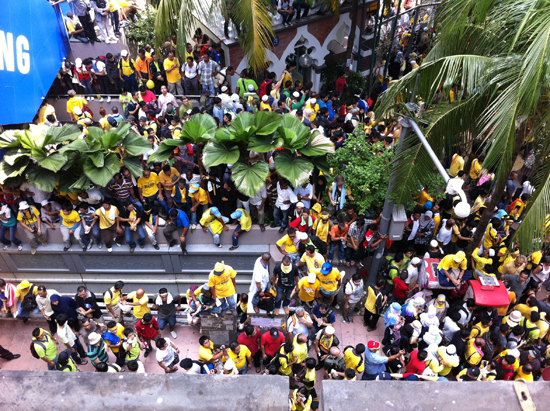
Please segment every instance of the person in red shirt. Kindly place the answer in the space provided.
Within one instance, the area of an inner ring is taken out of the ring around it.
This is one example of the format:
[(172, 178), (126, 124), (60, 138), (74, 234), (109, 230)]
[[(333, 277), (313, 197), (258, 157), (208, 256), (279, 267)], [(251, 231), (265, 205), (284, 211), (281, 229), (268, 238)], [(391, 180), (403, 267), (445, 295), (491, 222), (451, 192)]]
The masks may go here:
[(146, 348), (145, 352), (144, 357), (148, 356), (152, 350), (151, 340), (162, 337), (161, 336), (157, 320), (149, 313), (145, 313), (143, 318), (138, 321), (136, 325), (136, 330), (138, 337), (144, 344)]
[(428, 354), (425, 350), (421, 351), (417, 350), (412, 351), (410, 356), (410, 360), (406, 367), (406, 373), (421, 374), (423, 373), (426, 367), (425, 361)]
[(398, 303), (403, 304), (407, 296), (408, 292), (408, 286), (405, 282), (408, 276), (408, 273), (405, 269), (400, 275), (394, 278), (394, 284), (393, 295)]
[(262, 355), (263, 363), (265, 367), (271, 362), (272, 358), (280, 349), (281, 345), (285, 343), (285, 337), (281, 334), (277, 328), (272, 327), (269, 332), (264, 333), (261, 339), (261, 346), (260, 344)]
[(306, 232), (309, 234), (315, 220), (315, 217), (311, 216), (309, 208), (303, 208), (301, 216), (296, 219), (290, 223), (290, 226), (301, 232)]
[(245, 332), (240, 334), (238, 338), (238, 343), (246, 346), (250, 350), (254, 363), (255, 368), (257, 373), (260, 373), (261, 370), (260, 365), (261, 367), (262, 352), (260, 349), (261, 338), (261, 334), (260, 330), (251, 325), (245, 327)]
[(341, 74), (336, 81), (335, 87), (335, 91), (340, 94), (343, 92), (346, 84), (346, 76), (345, 72), (343, 73), (341, 73)]
[(516, 361), (516, 359), (511, 355), (506, 355), (506, 356), (498, 358), (496, 361), (498, 367), (502, 369), (503, 375), (503, 380), (508, 381), (513, 379), (514, 373), (514, 365)]

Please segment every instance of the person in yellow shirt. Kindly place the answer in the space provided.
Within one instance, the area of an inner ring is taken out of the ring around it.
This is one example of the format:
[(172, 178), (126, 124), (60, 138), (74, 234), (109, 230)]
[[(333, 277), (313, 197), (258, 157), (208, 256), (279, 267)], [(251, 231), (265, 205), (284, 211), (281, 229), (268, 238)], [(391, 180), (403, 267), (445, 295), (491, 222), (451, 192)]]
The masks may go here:
[(222, 345), (220, 350), (216, 350), (213, 342), (209, 338), (205, 336), (201, 336), (199, 339), (199, 360), (205, 363), (210, 370), (214, 369), (214, 364), (217, 360), (221, 359), (224, 354), (223, 352), (224, 346)]
[(320, 288), (320, 301), (326, 303), (330, 305), (333, 301), (340, 288), (342, 276), (340, 272), (337, 268), (333, 268), (331, 264), (327, 262), (323, 264), (320, 270), (310, 270), (316, 273), (317, 277), (321, 283)]
[(298, 296), (301, 302), (306, 305), (311, 306), (314, 301), (319, 299), (320, 289), (321, 284), (317, 277), (316, 273), (310, 272), (307, 277), (300, 279), (298, 283), (298, 291), (294, 290), (291, 295), (290, 300), (296, 292), (298, 292)]
[(477, 247), (472, 254), (472, 267), (475, 267), (475, 273), (476, 277), (487, 275), (484, 271), (484, 267), (487, 265), (492, 265), (493, 261), (492, 256), (493, 258), (496, 252), (492, 249), (484, 249), (480, 256), (480, 247)]
[(135, 64), (134, 60), (130, 58), (127, 50), (121, 50), (121, 57), (118, 64), (119, 72), (119, 76), (120, 80), (124, 83), (124, 89), (132, 94), (138, 92), (138, 86), (136, 78), (135, 68)]
[(252, 226), (252, 220), (250, 214), (246, 210), (241, 208), (237, 208), (229, 217), (235, 221), (230, 225), (237, 225), (232, 236), (233, 244), (229, 249), (231, 251), (236, 250), (239, 246), (239, 239), (242, 235), (250, 230)]
[(125, 327), (115, 321), (112, 320), (106, 323), (109, 332), (114, 335), (116, 335), (119, 339), (118, 343), (114, 343), (105, 338), (104, 340), (112, 351), (116, 358), (116, 363), (120, 366), (125, 366), (125, 354), (124, 350), (120, 350), (124, 339), (125, 339), (124, 332)]
[(500, 219), (495, 217), (491, 220), (491, 224), (487, 228), (484, 237), (484, 248), (491, 248), (496, 245), (500, 243), (502, 239), (498, 233), (496, 227), (500, 227), (501, 223)]
[(455, 254), (451, 254), (444, 257), (440, 262), (438, 266), (438, 273), (439, 271), (438, 280), (440, 285), (447, 287), (460, 286), (460, 284), (469, 280), (474, 276), (471, 272), (466, 270), (467, 266), (466, 257), (464, 251), (460, 251)]
[(288, 228), (287, 232), (288, 234), (284, 236), (276, 242), (276, 246), (280, 253), (284, 255), (288, 255), (291, 259), (293, 264), (297, 264), (300, 260), (300, 256), (295, 242), (296, 240), (296, 230), (293, 228)]
[(74, 112), (74, 108), (77, 107), (81, 109), (82, 110), (83, 109), (86, 102), (86, 101), (83, 97), (79, 96), (77, 96), (75, 91), (70, 89), (67, 93), (69, 97), (69, 99), (67, 102), (67, 111), (70, 115), (72, 122), (76, 122), (77, 119)]
[(282, 345), (279, 351), (279, 372), (281, 375), (285, 375), (289, 377), (289, 384), (291, 389), (296, 387), (295, 379), (292, 370), (292, 366), (297, 362), (292, 359), (292, 353), (294, 348), (292, 343), (286, 343)]
[(532, 373), (533, 369), (531, 364), (528, 363), (518, 368), (514, 380), (523, 379), (528, 382), (533, 382), (534, 380), (533, 375)]
[(169, 208), (165, 198), (163, 196), (161, 183), (157, 174), (151, 171), (148, 167), (144, 167), (143, 176), (138, 179), (137, 184), (142, 204), (146, 203), (154, 208), (156, 202), (158, 202), (162, 207), (167, 217)]
[(60, 214), (60, 230), (65, 246), (63, 250), (66, 252), (71, 248), (72, 244), (70, 238), (71, 233), (79, 243), (84, 252), (87, 248), (84, 242), (80, 236), (81, 229), (80, 228), (80, 223), (81, 219), (77, 211), (73, 209), (71, 204), (66, 203), (62, 205), (62, 210)]
[[(321, 212), (320, 217), (315, 220), (312, 228), (313, 230), (313, 234), (320, 238), (324, 242), (328, 244), (329, 234), (332, 228), (333, 224), (330, 218), (329, 212), (325, 210)], [(320, 203), (317, 203), (314, 207), (318, 205), (320, 206)], [(310, 214), (313, 216), (313, 213)]]
[(470, 170), (469, 174), (471, 179), (474, 180), (478, 180), (481, 174), (482, 168), (482, 164), (485, 158), (485, 157), (484, 153), (477, 158), (473, 159)]
[[(27, 280), (23, 280), (16, 288), (14, 295), (14, 302), (12, 310), (12, 314), (14, 318), (22, 319), (25, 325), (28, 321), (29, 312), (23, 309), (22, 303), (25, 297), (30, 293), (35, 296), (38, 294), (38, 287)], [(38, 307), (32, 311), (36, 314), (40, 313), (40, 309)]]
[(235, 298), (236, 286), (236, 282), (235, 278), (237, 274), (235, 270), (231, 266), (227, 265), (226, 266), (223, 261), (216, 263), (214, 268), (209, 275), (208, 285), (212, 293), (212, 297), (215, 301), (217, 297), (221, 303), (221, 315), (224, 316), (226, 311), (228, 308), (232, 310), (234, 315), (236, 315), (236, 303)]
[(17, 220), (21, 226), (25, 229), (24, 231), (29, 241), (31, 249), (31, 254), (35, 254), (39, 241), (45, 248), (48, 244), (47, 239), (48, 230), (46, 225), (43, 225), (40, 217), (40, 211), (35, 207), (30, 205), (25, 201), (21, 201), (19, 204), (19, 211), (17, 214)]
[(169, 88), (169, 92), (174, 95), (183, 95), (184, 93), (183, 88), (181, 84), (181, 67), (178, 58), (176, 58), (173, 51), (169, 51), (167, 59), (165, 59), (163, 63)]
[(209, 192), (201, 188), (199, 184), (191, 184), (189, 187), (189, 197), (191, 200), (191, 228), (195, 230), (197, 223), (197, 209), (201, 206), (202, 214), (208, 210), (208, 204), (211, 204), (212, 202), (210, 198)]
[(163, 197), (165, 198), (169, 208), (174, 208), (172, 197), (170, 194), (172, 193), (174, 187), (176, 187), (180, 178), (180, 173), (173, 167), (168, 164), (166, 164), (162, 169), (158, 175), (158, 179), (160, 183), (162, 188), (164, 189), (163, 193)]
[[(318, 272), (325, 263), (325, 258), (319, 253), (317, 253), (314, 245), (308, 244), (305, 251), (300, 260), (295, 266), (300, 267), (305, 264), (309, 272), (313, 271)], [(304, 238), (308, 241), (308, 237), (307, 233), (298, 232), (296, 235), (302, 240)]]
[(457, 176), (458, 172), (463, 170), (464, 166), (464, 159), (462, 156), (461, 150), (460, 150), (452, 156), (452, 160), (451, 165), (448, 172), (449, 176), (453, 178)]
[(364, 361), (363, 354), (365, 351), (365, 345), (360, 343), (361, 344), (357, 344), (355, 348), (351, 346), (346, 347), (343, 352), (346, 369), (353, 369), (356, 374), (362, 373), (364, 370)]
[(481, 318), (481, 321), (473, 326), (470, 335), (470, 339), (472, 339), (478, 337), (482, 337), (488, 332), (489, 332), (490, 327), (492, 324), (492, 320), (491, 318), (486, 316)]
[[(127, 295), (127, 306), (128, 305), (133, 307), (133, 315), (135, 318), (134, 323), (136, 324), (142, 318), (144, 314), (152, 312), (148, 306), (149, 298), (145, 292), (142, 288), (141, 288)], [(133, 301), (129, 303), (128, 301)]]
[(205, 232), (209, 231), (213, 235), (213, 239), (218, 248), (222, 247), (220, 236), (223, 231), (227, 231), (230, 229), (226, 224), (230, 219), (222, 215), (217, 207), (212, 207), (204, 211), (200, 221), (200, 225), (202, 226), (202, 230)]
[(55, 118), (55, 111), (54, 107), (49, 104), (48, 105), (48, 101), (45, 97), (38, 113), (38, 124), (42, 124), (46, 121), (46, 117), (49, 115), (54, 115)]
[(129, 312), (130, 308), (126, 304), (126, 297), (122, 295), (122, 289), (124, 285), (124, 281), (117, 281), (109, 290), (104, 293), (104, 300), (106, 307), (110, 313), (112, 318), (117, 322), (124, 325), (124, 313)]
[(472, 366), (477, 366), (481, 361), (484, 355), (483, 348), (485, 345), (485, 340), (479, 337), (477, 338), (472, 338), (467, 341), (466, 345), (465, 354), (465, 358), (468, 363)]
[(309, 390), (305, 386), (295, 389), (292, 394), (291, 401), (291, 411), (311, 411), (311, 406), (313, 399), (313, 395), (310, 390)]
[(99, 223), (100, 234), (104, 243), (109, 253), (112, 253), (112, 244), (113, 236), (117, 235), (115, 241), (120, 245), (124, 236), (124, 231), (121, 229), (119, 233), (117, 230), (119, 211), (117, 207), (111, 204), (111, 200), (105, 199), (103, 202), (102, 207), (95, 211), (95, 218), (90, 227), (92, 229), (94, 225)]
[(238, 374), (245, 375), (247, 374), (247, 369), (253, 367), (251, 353), (246, 345), (242, 345), (235, 341), (230, 344), (230, 348), (228, 351), (224, 346), (222, 349), (223, 355), (222, 360), (224, 363), (228, 360), (232, 360), (237, 368)]

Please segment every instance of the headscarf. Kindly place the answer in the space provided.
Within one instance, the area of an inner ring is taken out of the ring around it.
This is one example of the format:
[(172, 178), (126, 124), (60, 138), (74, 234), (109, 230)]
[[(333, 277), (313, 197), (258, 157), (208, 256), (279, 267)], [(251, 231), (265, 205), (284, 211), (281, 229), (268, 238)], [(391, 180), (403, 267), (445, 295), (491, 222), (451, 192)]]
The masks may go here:
[(60, 314), (66, 314), (69, 319), (77, 319), (76, 305), (76, 301), (69, 297), (60, 296), (55, 294), (50, 297), (50, 302), (60, 302), (56, 305), (51, 303), (52, 310), (54, 311), (56, 318)]
[[(427, 226), (427, 225), (431, 223), (433, 215), (433, 212), (429, 210), (422, 214), (419, 220), (419, 228), (423, 228)], [(427, 219), (426, 221), (425, 217), (429, 217), (428, 221)]]
[(393, 326), (397, 324), (400, 321), (401, 317), (400, 312), (401, 314), (401, 306), (399, 303), (395, 302), (395, 303), (391, 304), (384, 316), (384, 322), (386, 327)]
[(403, 60), (403, 54), (400, 50), (397, 54), (397, 55), (394, 61), (395, 63), (402, 64)]
[(424, 327), (437, 326), (439, 325), (439, 320), (436, 315), (437, 311), (434, 305), (430, 306), (427, 313), (424, 313), (420, 314), (420, 320), (421, 322)]

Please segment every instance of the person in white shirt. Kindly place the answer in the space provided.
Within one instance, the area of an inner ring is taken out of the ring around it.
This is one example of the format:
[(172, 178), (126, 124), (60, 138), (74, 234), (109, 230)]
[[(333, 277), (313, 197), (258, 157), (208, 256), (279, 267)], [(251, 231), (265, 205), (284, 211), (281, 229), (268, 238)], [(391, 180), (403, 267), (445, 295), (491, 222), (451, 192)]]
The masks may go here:
[(452, 341), (454, 334), (461, 329), (458, 324), (461, 316), (458, 312), (452, 312), (449, 316), (445, 317), (444, 321), (443, 334), (448, 342)]
[(84, 365), (88, 363), (88, 361), (83, 359), (87, 356), (86, 352), (83, 347), (79, 339), (75, 334), (67, 322), (69, 318), (64, 314), (59, 314), (56, 319), (57, 325), (57, 334), (62, 343), (71, 351), (71, 356), (74, 362), (79, 365)]
[(343, 316), (343, 322), (350, 323), (350, 319), (348, 315), (351, 310), (352, 314), (356, 306), (361, 300), (365, 292), (364, 289), (364, 284), (362, 279), (360, 275), (357, 273), (352, 276), (351, 280), (347, 282), (344, 289), (345, 293), (345, 302)]
[(224, 110), (226, 109), (228, 104), (232, 103), (232, 100), (230, 95), (230, 91), (227, 86), (222, 86), (221, 89), (221, 93), (217, 96), (221, 99), (222, 103), (222, 107)]
[(189, 375), (193, 375), (210, 374), (210, 371), (206, 365), (193, 360), (189, 358), (184, 358), (180, 363), (180, 367), (187, 372), (184, 372)]
[(412, 283), (415, 284), (418, 278), (419, 272), (422, 262), (419, 257), (414, 257), (410, 262), (407, 268), (408, 276), (405, 282), (408, 285)]
[(280, 227), (279, 232), (282, 233), (287, 227), (288, 223), (288, 219), (289, 209), (292, 204), (298, 201), (296, 196), (290, 187), (289, 181), (285, 179), (281, 179), (277, 184), (277, 192), (278, 196), (275, 204), (274, 215), (274, 219), (275, 221), (272, 227)]
[(249, 291), (253, 295), (252, 302), (253, 307), (255, 312), (259, 313), (258, 305), (260, 297), (262, 297), (264, 293), (270, 284), (269, 263), (271, 259), (271, 253), (265, 253), (255, 261), (253, 272), (252, 279)]
[(27, 197), (32, 199), (36, 205), (40, 204), (40, 203), (48, 198), (49, 195), (50, 194), (37, 188), (34, 185), (27, 181), (25, 181), (19, 188), (22, 194), (26, 195)]
[(40, 311), (48, 323), (50, 331), (52, 335), (56, 334), (57, 330), (57, 324), (54, 317), (54, 312), (52, 308), (51, 303), (50, 297), (53, 295), (59, 295), (58, 291), (50, 289), (48, 291), (45, 286), (40, 285), (37, 290), (36, 302)]
[(168, 338), (160, 338), (156, 340), (157, 351), (156, 352), (156, 358), (159, 365), (167, 373), (172, 373), (178, 371), (177, 362), (178, 358), (176, 354), (179, 354), (179, 350), (177, 346)]
[(244, 110), (244, 108), (242, 104), (240, 103), (240, 99), (238, 94), (232, 94), (231, 99), (236, 112), (239, 109)]
[(267, 199), (267, 189), (264, 183), (255, 195), (249, 199), (249, 204), (252, 216), (255, 217), (257, 216), (258, 221), (261, 231), (265, 231), (264, 218), (265, 220), (265, 203)]
[(131, 360), (126, 364), (129, 372), (134, 373), (144, 374), (145, 373), (145, 369), (144, 365), (141, 361), (137, 360)]
[(100, 204), (103, 200), (103, 196), (101, 192), (99, 190), (95, 189), (90, 189), (85, 191), (78, 193), (78, 200), (81, 202), (85, 202), (91, 205), (95, 205)]
[(294, 192), (297, 197), (297, 199), (303, 203), (305, 208), (310, 208), (311, 200), (313, 196), (313, 187), (308, 180), (302, 185), (294, 189)]
[(198, 74), (198, 67), (195, 63), (192, 57), (189, 56), (186, 63), (183, 68), (184, 76), (184, 91), (186, 95), (191, 95), (193, 96), (200, 95), (199, 90), (199, 84), (197, 76)]
[(158, 106), (162, 111), (166, 111), (167, 105), (171, 102), (174, 108), (175, 108), (179, 107), (176, 99), (173, 94), (169, 93), (167, 87), (165, 86), (161, 86), (161, 94), (158, 98)]
[(287, 321), (287, 328), (288, 332), (292, 334), (293, 337), (297, 335), (302, 334), (309, 336), (311, 330), (313, 326), (313, 321), (310, 315), (301, 307), (296, 307), (295, 312)]

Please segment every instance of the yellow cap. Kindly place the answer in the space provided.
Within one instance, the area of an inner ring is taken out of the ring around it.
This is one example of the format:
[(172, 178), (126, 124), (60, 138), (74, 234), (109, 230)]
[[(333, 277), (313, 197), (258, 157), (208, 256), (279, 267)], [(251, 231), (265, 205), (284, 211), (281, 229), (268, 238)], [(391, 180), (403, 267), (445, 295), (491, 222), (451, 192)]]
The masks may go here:
[(458, 251), (454, 257), (454, 261), (458, 263), (462, 262), (465, 258), (465, 253), (463, 251)]
[(22, 282), (21, 280), (20, 287), (23, 288), (29, 288), (31, 284), (30, 283), (28, 280), (23, 280)]
[(225, 265), (223, 261), (221, 262), (217, 262), (215, 265), (214, 271), (217, 272), (223, 272), (225, 269)]

